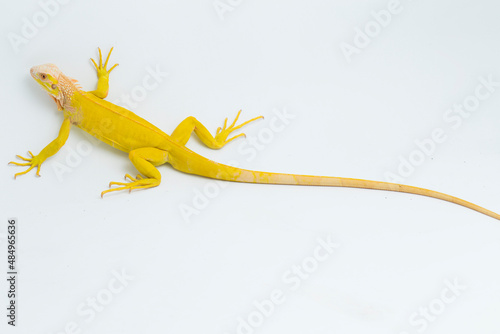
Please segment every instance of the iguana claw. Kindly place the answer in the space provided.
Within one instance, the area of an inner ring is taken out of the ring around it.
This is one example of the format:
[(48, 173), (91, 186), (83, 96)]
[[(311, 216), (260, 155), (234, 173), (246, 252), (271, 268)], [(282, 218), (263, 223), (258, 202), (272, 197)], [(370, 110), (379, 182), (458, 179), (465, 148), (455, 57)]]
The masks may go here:
[(120, 64), (116, 64), (112, 66), (109, 70), (106, 69), (111, 53), (113, 50), (113, 46), (110, 50), (104, 63), (104, 66), (102, 63), (102, 55), (101, 50), (102, 49), (98, 48), (99, 56), (99, 65), (95, 62), (93, 58), (90, 58), (96, 69), (98, 77), (99, 78), (102, 76), (108, 76), (111, 71)]
[(133, 182), (109, 182), (109, 189), (114, 185), (121, 186), (106, 190), (101, 192), (101, 198), (103, 198), (104, 194), (116, 191), (127, 190), (129, 191), (129, 193), (133, 190), (138, 189), (142, 189), (154, 187), (158, 185), (159, 181), (153, 178), (146, 178), (140, 175), (137, 175), (136, 178), (133, 177), (126, 173), (125, 179), (129, 179)]
[(31, 166), (26, 170), (22, 172), (14, 174), (14, 177), (16, 180), (17, 176), (26, 174), (34, 168), (37, 167), (36, 176), (40, 177), (40, 173), (39, 175), (41, 165), (42, 163), (38, 157), (33, 155), (32, 151), (28, 151), (28, 152), (31, 157), (32, 158), (26, 158), (19, 155), (15, 156), (24, 161), (28, 161), (25, 163), (20, 163), (12, 161), (8, 163), (10, 164), (18, 166)]
[(235, 125), (242, 111), (240, 110), (234, 120), (228, 128), (227, 125), (228, 118), (225, 119), (223, 127), (217, 128), (215, 137), (215, 141), (222, 145), (222, 146), (239, 137), (243, 137), (247, 136), (243, 133), (235, 136), (227, 140), (227, 138), (232, 132), (241, 128), (247, 124), (256, 120), (265, 118), (262, 116), (256, 117), (241, 124), (235, 127)]

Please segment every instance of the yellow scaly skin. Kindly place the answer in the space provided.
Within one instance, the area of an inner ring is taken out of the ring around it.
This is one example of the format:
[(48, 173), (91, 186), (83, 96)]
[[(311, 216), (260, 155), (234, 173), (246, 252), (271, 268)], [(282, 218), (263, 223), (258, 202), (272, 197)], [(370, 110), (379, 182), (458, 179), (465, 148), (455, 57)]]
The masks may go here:
[(245, 135), (241, 134), (228, 138), (232, 132), (262, 117), (257, 117), (236, 126), (241, 110), (237, 115), (235, 120), (227, 127), (227, 118), (222, 128), (218, 128), (214, 137), (195, 117), (187, 117), (169, 136), (152, 124), (128, 110), (104, 100), (108, 93), (109, 74), (118, 64), (114, 65), (108, 71), (107, 67), (112, 47), (104, 63), (99, 48), (99, 64), (91, 59), (97, 71), (98, 81), (96, 90), (87, 92), (82, 90), (74, 80), (63, 74), (55, 65), (47, 64), (33, 67), (30, 71), (33, 78), (46, 90), (56, 103), (59, 110), (63, 111), (64, 118), (58, 137), (50, 143), (36, 156), (29, 152), (30, 158), (18, 156), (24, 163), (10, 162), (15, 165), (29, 167), (25, 171), (15, 174), (15, 178), (37, 167), (36, 175), (39, 176), (40, 167), (47, 158), (57, 153), (67, 140), (71, 125), (77, 126), (104, 142), (129, 154), (130, 159), (140, 174), (135, 177), (124, 175), (131, 182), (111, 182), (108, 190), (101, 192), (101, 197), (107, 193), (120, 190), (144, 189), (159, 186), (162, 177), (156, 167), (168, 162), (176, 169), (185, 172), (215, 179), (239, 182), (273, 184), (332, 186), (383, 190), (409, 193), (431, 197), (458, 204), (500, 220), (500, 215), (464, 200), (445, 194), (421, 188), (393, 183), (347, 178), (274, 173), (245, 170), (217, 163), (207, 159), (188, 149), (185, 145), (194, 131), (206, 146), (213, 149), (219, 149), (236, 138)]

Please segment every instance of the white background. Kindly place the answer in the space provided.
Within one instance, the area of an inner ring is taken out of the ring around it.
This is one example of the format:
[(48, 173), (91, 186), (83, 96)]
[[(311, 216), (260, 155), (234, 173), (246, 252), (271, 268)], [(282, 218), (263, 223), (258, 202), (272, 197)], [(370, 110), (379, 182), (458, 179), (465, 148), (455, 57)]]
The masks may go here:
[[(500, 208), (500, 88), (455, 129), (442, 118), (448, 109), (472, 96), (482, 77), (500, 81), (500, 26), (498, 1), (417, 1), (401, 0), (398, 14), (349, 62), (339, 46), (353, 43), (357, 30), (374, 21), (371, 12), (387, 9), (389, 1), (223, 1), (233, 10), (218, 13), (212, 1), (76, 1), (50, 8), (52, 15), (23, 43), (14, 48), (8, 37), (22, 36), (22, 27), (44, 12), (38, 1), (5, 1), (1, 17), (1, 162), (1, 269), (6, 272), (5, 234), (8, 217), (19, 218), (19, 292), (18, 327), (6, 326), (7, 281), (0, 283), (1, 333), (71, 333), (65, 327), (78, 326), (74, 333), (237, 333), (238, 320), (256, 312), (254, 302), (265, 300), (275, 288), (288, 294), (258, 328), (247, 328), (246, 333), (499, 333), (500, 289), (500, 222), (458, 205), (413, 195), (354, 189), (230, 184), (221, 189), (217, 183), (161, 166), (162, 185), (154, 189), (99, 197), (110, 181), (121, 181), (125, 173), (136, 173), (126, 154), (95, 143), (76, 164), (70, 155), (92, 142), (90, 136), (74, 127), (64, 148), (42, 166), (40, 179), (33, 172), (13, 180), (13, 174), (24, 169), (6, 164), (30, 150), (36, 154), (56, 136), (63, 117), (53, 102), (28, 74), (31, 66), (51, 62), (89, 91), (95, 88), (96, 76), (90, 61), (99, 45), (105, 53), (114, 45), (110, 63), (121, 63), (111, 74), (109, 101), (138, 90), (151, 67), (169, 74), (131, 110), (169, 133), (187, 116), (195, 116), (214, 132), (227, 116), (231, 120), (242, 108), (242, 121), (262, 114), (267, 118), (244, 128), (248, 137), (260, 138), (256, 156), (249, 154), (249, 141), (241, 138), (219, 151), (208, 150), (193, 136), (187, 146), (218, 162), (236, 161), (247, 169), (385, 180), (387, 172), (397, 173), (401, 157), (406, 159), (418, 149), (414, 141), (428, 139), (435, 128), (442, 128), (447, 136), (403, 182), (458, 196), (497, 212)], [(329, 236), (341, 246), (294, 290), (281, 278), (294, 264), (299, 265), (314, 253), (318, 241)], [(91, 320), (77, 311), (89, 298), (110, 296), (108, 286), (117, 270), (134, 277)], [(280, 131), (267, 138), (275, 108), (296, 116)], [(439, 300), (449, 279), (467, 287), (448, 305)], [(430, 305), (446, 305), (429, 321), (411, 322), (410, 318)], [(188, 221), (180, 211), (208, 192), (210, 197)], [(62, 175), (56, 171), (61, 165), (69, 168)]]

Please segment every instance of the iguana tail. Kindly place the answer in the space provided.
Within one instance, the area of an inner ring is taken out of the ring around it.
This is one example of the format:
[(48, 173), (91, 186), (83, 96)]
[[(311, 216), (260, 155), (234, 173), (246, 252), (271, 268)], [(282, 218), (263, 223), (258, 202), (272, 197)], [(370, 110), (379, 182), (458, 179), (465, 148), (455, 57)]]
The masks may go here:
[(382, 190), (408, 193), (430, 197), (446, 201), (460, 205), (484, 214), (493, 218), (500, 220), (500, 215), (477, 205), (453, 196), (427, 189), (394, 183), (357, 179), (338, 177), (316, 176), (278, 173), (264, 172), (242, 169), (225, 165), (203, 158), (199, 164), (188, 166), (177, 166), (172, 163), (173, 167), (182, 171), (215, 179), (237, 182), (265, 184), (295, 185), (316, 186), (326, 186), (356, 188)]

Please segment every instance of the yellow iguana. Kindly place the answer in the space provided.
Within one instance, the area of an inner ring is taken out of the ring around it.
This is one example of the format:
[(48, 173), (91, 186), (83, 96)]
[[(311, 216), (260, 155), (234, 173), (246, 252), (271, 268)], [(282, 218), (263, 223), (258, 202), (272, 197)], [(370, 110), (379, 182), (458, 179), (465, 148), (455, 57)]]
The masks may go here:
[(194, 131), (205, 145), (212, 149), (219, 149), (234, 139), (245, 135), (240, 134), (228, 139), (229, 134), (245, 125), (262, 117), (257, 117), (236, 126), (240, 111), (233, 122), (227, 127), (227, 117), (222, 128), (218, 128), (214, 137), (195, 117), (188, 117), (169, 135), (147, 121), (128, 110), (104, 100), (108, 93), (109, 74), (118, 64), (106, 69), (112, 48), (103, 65), (101, 52), (99, 48), (99, 65), (91, 59), (97, 71), (98, 81), (96, 90), (87, 92), (82, 90), (75, 80), (65, 75), (52, 63), (33, 67), (30, 71), (32, 76), (49, 94), (57, 105), (58, 109), (63, 111), (64, 119), (58, 137), (50, 143), (36, 156), (29, 152), (29, 159), (18, 155), (25, 163), (9, 162), (19, 166), (30, 166), (26, 171), (15, 174), (15, 177), (26, 173), (36, 167), (38, 177), (41, 164), (49, 157), (55, 154), (65, 143), (68, 137), (71, 125), (77, 126), (104, 142), (129, 154), (129, 158), (140, 174), (135, 177), (124, 175), (131, 182), (111, 182), (108, 190), (101, 192), (101, 197), (106, 193), (121, 190), (144, 189), (159, 186), (162, 176), (156, 167), (169, 162), (176, 170), (215, 179), (239, 182), (270, 184), (305, 185), (344, 187), (384, 190), (409, 193), (431, 197), (458, 204), (500, 220), (500, 215), (472, 203), (446, 194), (411, 186), (392, 183), (348, 178), (274, 173), (247, 170), (224, 165), (210, 160), (188, 149), (185, 145)]

